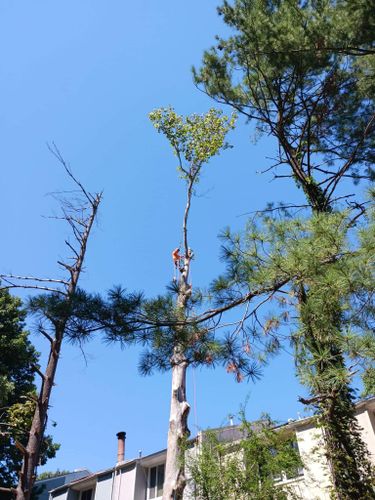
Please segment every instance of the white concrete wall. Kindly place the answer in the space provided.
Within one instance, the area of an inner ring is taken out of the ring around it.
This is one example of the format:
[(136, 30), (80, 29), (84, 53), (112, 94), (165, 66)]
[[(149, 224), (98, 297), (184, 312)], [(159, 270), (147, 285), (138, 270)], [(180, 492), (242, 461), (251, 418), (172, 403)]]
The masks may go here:
[[(292, 481), (288, 484), (294, 487), (295, 492), (300, 495), (303, 500), (330, 500), (330, 477), (328, 464), (324, 454), (324, 445), (322, 439), (322, 430), (314, 427), (310, 424), (296, 429), (296, 435), (302, 460), (305, 466), (304, 474), (303, 478)], [(368, 447), (372, 461), (375, 465), (375, 416), (373, 411), (363, 409), (356, 415), (361, 431), (362, 438)]]

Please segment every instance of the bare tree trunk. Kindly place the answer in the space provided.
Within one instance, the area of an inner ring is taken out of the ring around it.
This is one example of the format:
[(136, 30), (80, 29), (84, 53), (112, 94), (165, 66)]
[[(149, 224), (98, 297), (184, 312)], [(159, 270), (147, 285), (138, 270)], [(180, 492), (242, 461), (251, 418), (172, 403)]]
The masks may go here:
[[(16, 490), (16, 496), (17, 500), (27, 500), (30, 498), (33, 485), (35, 481), (35, 470), (39, 462), (40, 450), (44, 436), (44, 432), (46, 424), (50, 397), (52, 389), (59, 357), (61, 345), (61, 340), (58, 342), (56, 341), (52, 344), (48, 363), (45, 372), (41, 389), (36, 406), (34, 415), (29, 435), (28, 443), (24, 453), (24, 458), (18, 484)], [(62, 334), (58, 335), (62, 340)]]
[(166, 470), (163, 494), (163, 500), (177, 500), (182, 498), (184, 488), (186, 483), (183, 460), (184, 446), (185, 439), (189, 436), (187, 421), (190, 407), (186, 400), (186, 379), (187, 363), (184, 355), (178, 347), (175, 347), (172, 362), (172, 388), (169, 425), (167, 452)]
[[(184, 351), (184, 347), (178, 342), (174, 347), (173, 354), (171, 359), (172, 375), (172, 387), (168, 437), (164, 487), (163, 488), (163, 500), (179, 500), (183, 498), (183, 492), (186, 484), (184, 460), (184, 455), (185, 443), (190, 434), (187, 423), (190, 407), (186, 400), (186, 374), (188, 366), (188, 361), (185, 356)], [(191, 177), (188, 185), (187, 198), (183, 221), (183, 233), (184, 265), (180, 268), (179, 289), (177, 300), (177, 306), (182, 322), (186, 317), (186, 308), (192, 292), (192, 286), (188, 283), (192, 252), (188, 245), (187, 228), (188, 217), (191, 203), (192, 189), (195, 177)], [(181, 327), (177, 327), (181, 332)]]

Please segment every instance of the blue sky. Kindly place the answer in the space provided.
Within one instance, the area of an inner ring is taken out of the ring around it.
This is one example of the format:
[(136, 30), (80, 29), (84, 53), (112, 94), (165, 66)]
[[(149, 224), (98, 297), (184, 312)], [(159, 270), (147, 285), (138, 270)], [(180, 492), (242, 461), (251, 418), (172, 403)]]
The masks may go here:
[[(48, 193), (71, 188), (64, 173), (48, 151), (45, 143), (54, 141), (84, 184), (91, 191), (104, 191), (104, 198), (88, 250), (86, 270), (80, 285), (92, 291), (105, 292), (114, 284), (120, 284), (130, 290), (143, 290), (147, 296), (163, 293), (173, 274), (170, 252), (181, 240), (181, 222), (184, 205), (184, 187), (176, 171), (176, 161), (165, 139), (156, 133), (146, 115), (155, 107), (171, 105), (180, 113), (203, 112), (215, 104), (192, 85), (191, 66), (199, 63), (203, 50), (213, 44), (215, 34), (225, 32), (213, 0), (184, 2), (141, 0), (137, 2), (84, 0), (18, 2), (3, 0), (0, 5), (1, 97), (0, 127), (2, 179), (2, 195), (0, 199), (2, 218), (1, 272), (54, 277), (63, 277), (55, 261), (65, 256), (64, 239), (67, 235), (66, 228), (56, 221), (43, 217), (56, 213), (56, 203)], [(169, 374), (142, 378), (137, 374), (138, 349), (121, 350), (117, 345), (105, 346), (99, 337), (85, 346), (88, 366), (78, 348), (65, 344), (58, 370), (49, 419), (58, 423), (52, 432), (61, 449), (56, 458), (47, 463), (46, 470), (86, 467), (95, 470), (111, 466), (116, 460), (116, 431), (127, 431), (127, 458), (137, 456), (140, 449), (145, 455), (166, 446), (170, 391)], [(263, 208), (268, 201), (298, 199), (294, 187), (285, 182), (271, 182), (270, 175), (257, 173), (266, 167), (275, 145), (268, 137), (254, 144), (252, 128), (241, 121), (229, 138), (234, 147), (213, 160), (205, 170), (192, 208), (190, 240), (196, 256), (192, 272), (193, 285), (206, 286), (223, 268), (217, 235), (223, 227), (241, 228), (247, 220), (242, 214)], [(292, 357), (284, 354), (272, 361), (259, 382), (237, 384), (223, 369), (190, 371), (188, 375), (188, 395), (192, 406), (190, 430), (227, 424), (227, 415), (236, 412), (247, 399), (247, 417), (256, 418), (264, 410), (279, 422), (295, 417), (304, 410), (297, 404), (297, 396), (304, 392), (295, 379)], [(43, 339), (33, 337), (39, 350), (45, 354)]]

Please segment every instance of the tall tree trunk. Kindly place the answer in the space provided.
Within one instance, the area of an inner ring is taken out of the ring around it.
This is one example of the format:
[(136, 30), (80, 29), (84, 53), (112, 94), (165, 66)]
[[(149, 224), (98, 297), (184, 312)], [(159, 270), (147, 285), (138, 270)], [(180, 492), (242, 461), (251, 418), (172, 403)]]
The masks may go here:
[[(318, 409), (318, 421), (322, 430), (326, 456), (331, 475), (335, 500), (370, 499), (375, 499), (375, 493), (370, 480), (372, 467), (367, 447), (362, 439), (359, 426), (355, 414), (355, 406), (353, 392), (350, 388), (349, 383), (343, 384), (338, 388), (334, 381), (327, 374), (335, 372), (343, 372), (347, 371), (343, 354), (335, 342), (326, 332), (316, 331), (314, 323), (314, 319), (303, 313), (310, 294), (316, 292), (312, 286), (308, 292), (303, 285), (300, 290), (299, 299), (301, 307), (301, 320), (306, 329), (305, 342), (311, 354), (324, 352), (328, 353), (325, 359), (315, 362), (314, 367), (316, 375), (311, 391), (313, 396), (310, 401), (301, 398), (302, 402), (309, 404), (312, 400)], [(327, 319), (328, 323), (340, 326), (339, 318), (341, 310), (339, 302), (332, 318)]]
[[(334, 339), (315, 329), (313, 320), (309, 317), (301, 318), (302, 322), (309, 333), (307, 340), (311, 353), (328, 351), (330, 355), (326, 362), (318, 362), (315, 367), (317, 373), (323, 382), (320, 386), (311, 387), (312, 399), (316, 398), (320, 424), (322, 428), (326, 451), (326, 457), (330, 468), (335, 498), (339, 500), (364, 499), (375, 499), (375, 493), (370, 481), (371, 469), (367, 447), (361, 437), (359, 425), (355, 417), (355, 408), (353, 392), (350, 387), (349, 381), (338, 390), (334, 388), (334, 382), (329, 381), (329, 375), (333, 369), (343, 372), (347, 371), (343, 352)], [(312, 212), (316, 214), (331, 214), (333, 209), (329, 198), (318, 184), (309, 181), (303, 175), (299, 179)], [(292, 170), (295, 175), (304, 171), (282, 132), (276, 135), (285, 152)], [(338, 300), (336, 310), (326, 319), (340, 330), (342, 309)], [(311, 288), (303, 287), (300, 305), (306, 304), (312, 292)]]
[[(163, 500), (179, 500), (183, 498), (183, 492), (186, 484), (184, 460), (185, 441), (190, 435), (187, 422), (190, 407), (186, 400), (186, 374), (188, 366), (188, 362), (184, 353), (184, 345), (178, 341), (174, 347), (171, 360), (172, 376), (172, 387), (170, 411), (165, 478), (163, 490)], [(177, 311), (180, 321), (186, 320), (186, 308), (192, 292), (192, 287), (189, 283), (189, 275), (192, 252), (188, 245), (187, 224), (191, 202), (193, 184), (196, 177), (192, 177), (188, 185), (187, 200), (183, 220), (183, 238), (184, 262), (180, 269), (180, 275), (178, 283)], [(184, 326), (177, 326), (176, 331), (176, 337), (185, 337), (183, 330)]]
[(52, 343), (50, 354), (48, 362), (43, 379), (42, 385), (37, 402), (29, 434), (29, 437), (25, 452), (16, 492), (16, 496), (17, 500), (27, 500), (30, 498), (32, 489), (35, 481), (35, 471), (39, 461), (41, 447), (44, 436), (45, 427), (47, 422), (47, 417), (50, 397), (55, 377), (60, 352), (62, 337), (61, 333), (59, 333), (60, 340)]
[(189, 315), (189, 304), (192, 292), (192, 286), (189, 282), (189, 275), (190, 265), (193, 255), (188, 243), (188, 220), (194, 185), (198, 181), (202, 166), (206, 163), (222, 149), (226, 148), (225, 135), (234, 127), (235, 117), (229, 118), (221, 115), (220, 111), (211, 110), (202, 116), (194, 114), (185, 119), (177, 115), (172, 108), (162, 108), (151, 113), (150, 118), (157, 130), (166, 136), (175, 152), (179, 163), (178, 169), (187, 186), (185, 207), (182, 224), (183, 242), (183, 249), (182, 264), (179, 258), (179, 249), (175, 250), (172, 255), (179, 273), (176, 309), (177, 323), (169, 329), (171, 346), (167, 349), (172, 375), (172, 388), (166, 465), (163, 495), (164, 500), (176, 500), (182, 498), (185, 483), (183, 445), (185, 440), (189, 435), (187, 424), (189, 406), (186, 400), (186, 372), (190, 363), (195, 363), (190, 351), (196, 341), (196, 332), (192, 326), (187, 320)]
[(163, 500), (181, 500), (186, 482), (184, 467), (184, 444), (189, 435), (187, 421), (190, 407), (186, 400), (186, 379), (187, 363), (184, 355), (179, 346), (175, 346), (173, 356), (171, 361), (172, 367), (172, 387), (169, 424), (166, 467), (165, 472), (165, 479), (163, 493)]
[(323, 427), (323, 436), (326, 447), (326, 454), (331, 471), (333, 488), (334, 488), (336, 500), (369, 499), (374, 499), (375, 495), (372, 484), (368, 480), (371, 466), (365, 444), (362, 440), (358, 423), (355, 417), (355, 408), (350, 391), (345, 387), (332, 398), (322, 401), (319, 406), (320, 412), (319, 419)]

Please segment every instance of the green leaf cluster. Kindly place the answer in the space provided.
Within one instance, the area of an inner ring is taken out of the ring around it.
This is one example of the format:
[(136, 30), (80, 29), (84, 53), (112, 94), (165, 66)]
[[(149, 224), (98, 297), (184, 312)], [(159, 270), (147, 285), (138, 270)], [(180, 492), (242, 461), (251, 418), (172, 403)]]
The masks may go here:
[(280, 428), (276, 429), (274, 424), (266, 414), (259, 420), (252, 423), (243, 421), (241, 433), (242, 437), (234, 442), (223, 442), (220, 438), (220, 429), (202, 433), (202, 440), (196, 456), (190, 454), (190, 458), (187, 463), (193, 480), (197, 497), (203, 500), (227, 500), (231, 499), (246, 500), (284, 500), (297, 497), (287, 485), (282, 487), (277, 483), (283, 477), (296, 477), (302, 464), (295, 442), (294, 433)]
[(153, 123), (157, 131), (165, 135), (179, 160), (178, 170), (182, 173), (183, 178), (187, 179), (193, 176), (198, 181), (199, 172), (203, 164), (208, 162), (212, 157), (219, 154), (220, 150), (224, 149), (229, 146), (225, 141), (225, 137), (230, 130), (234, 128), (236, 118), (235, 115), (228, 117), (222, 114), (221, 110), (211, 109), (206, 113), (202, 115), (194, 114), (184, 117), (176, 113), (172, 108), (160, 108), (155, 110), (149, 114), (150, 119)]

